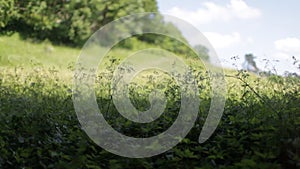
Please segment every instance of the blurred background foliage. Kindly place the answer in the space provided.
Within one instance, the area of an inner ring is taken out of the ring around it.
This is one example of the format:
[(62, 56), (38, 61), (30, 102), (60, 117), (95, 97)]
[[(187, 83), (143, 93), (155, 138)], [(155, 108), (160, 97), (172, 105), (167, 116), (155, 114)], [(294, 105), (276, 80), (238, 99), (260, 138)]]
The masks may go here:
[[(101, 66), (103, 69), (96, 78), (98, 84), (97, 93), (97, 101), (101, 101), (101, 110), (111, 124), (125, 134), (142, 137), (146, 134), (154, 135), (167, 128), (176, 118), (179, 107), (180, 92), (174, 82), (159, 74), (149, 73), (137, 79), (131, 86), (131, 98), (139, 110), (146, 110), (149, 106), (148, 98), (150, 91), (160, 85), (168, 98), (166, 113), (171, 113), (170, 117), (160, 119), (159, 124), (140, 125), (133, 123), (126, 123), (113, 106), (109, 92), (110, 84), (105, 82), (110, 81), (113, 74), (114, 67), (133, 51), (158, 46), (187, 57), (185, 61), (192, 67), (193, 75), (199, 80), (198, 85), (201, 102), (199, 109), (199, 116), (193, 128), (188, 135), (182, 142), (167, 152), (150, 158), (132, 159), (118, 156), (108, 152), (95, 144), (83, 131), (75, 113), (72, 100), (72, 80), (75, 62), (80, 52), (80, 48), (90, 36), (102, 26), (120, 17), (135, 13), (146, 12), (158, 12), (156, 0), (37, 0), (0, 0), (0, 168), (112, 168), (116, 169), (137, 168), (221, 168), (275, 169), (283, 168), (296, 169), (300, 168), (300, 80), (297, 74), (287, 73), (286, 77), (277, 76), (270, 73), (259, 77), (255, 74), (244, 71), (225, 70), (228, 91), (226, 104), (223, 116), (218, 128), (210, 140), (201, 145), (197, 141), (211, 103), (209, 92), (209, 74), (198, 59), (189, 57), (196, 53), (205, 59), (209, 59), (207, 49), (202, 46), (194, 46), (194, 53), (183, 43), (169, 37), (152, 34), (137, 35), (122, 41), (117, 45), (120, 49), (111, 52)], [(157, 29), (174, 33), (182, 38), (180, 31), (172, 24), (163, 22), (159, 25), (151, 25), (151, 17), (147, 25), (140, 25), (134, 29)], [(294, 57), (294, 65), (299, 67), (299, 61)], [(253, 58), (248, 60), (248, 65), (254, 62)], [(163, 20), (159, 16), (153, 19)]]
[[(158, 9), (156, 0), (118, 0), (114, 1), (102, 0), (37, 0), (0, 0), (0, 33), (5, 34), (11, 34), (18, 31), (24, 39), (33, 38), (38, 41), (47, 39), (54, 43), (68, 45), (75, 47), (81, 47), (93, 33), (106, 24), (122, 17), (132, 14), (146, 12), (158, 12)], [(117, 46), (129, 49), (136, 48), (142, 42), (158, 46), (172, 51), (178, 54), (197, 56), (185, 45), (180, 44), (177, 40), (164, 36), (159, 36), (152, 34), (148, 34), (144, 35), (137, 35), (136, 37), (127, 39), (122, 43)], [(149, 20), (153, 19), (160, 20), (160, 25), (155, 24), (151, 25), (151, 23), (146, 21), (142, 24), (138, 26), (125, 28), (117, 28), (120, 29), (143, 29), (158, 29), (163, 32), (171, 32), (182, 39), (184, 39), (180, 32), (173, 24), (164, 22), (162, 17), (156, 17), (154, 18), (148, 18)], [(201, 53), (202, 59), (208, 59), (206, 53)], [(111, 36), (116, 36), (112, 34)]]

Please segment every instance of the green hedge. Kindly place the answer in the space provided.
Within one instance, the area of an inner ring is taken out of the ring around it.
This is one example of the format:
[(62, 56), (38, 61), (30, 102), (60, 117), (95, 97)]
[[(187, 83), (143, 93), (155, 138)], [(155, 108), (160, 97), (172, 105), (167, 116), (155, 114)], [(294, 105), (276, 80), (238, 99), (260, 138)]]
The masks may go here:
[[(138, 168), (231, 168), (235, 169), (244, 168), (254, 169), (299, 168), (300, 136), (300, 109), (299, 80), (291, 78), (271, 77), (268, 81), (273, 87), (262, 86), (260, 81), (250, 89), (247, 83), (241, 83), (241, 87), (229, 92), (224, 113), (218, 128), (211, 138), (202, 145), (197, 142), (211, 99), (206, 95), (201, 95), (201, 101), (199, 117), (194, 127), (183, 141), (168, 152), (150, 158), (138, 159), (131, 159), (117, 156), (102, 149), (90, 140), (81, 128), (75, 114), (71, 97), (71, 86), (61, 81), (56, 71), (51, 70), (35, 69), (35, 72), (25, 73), (20, 69), (16, 69), (16, 73), (10, 73), (0, 72), (0, 168), (109, 168), (115, 169)], [(161, 127), (154, 131), (147, 125), (143, 126), (132, 123), (121, 123), (125, 121), (113, 107), (107, 105), (113, 105), (109, 95), (101, 93), (101, 90), (97, 90), (98, 101), (102, 101), (100, 108), (104, 110), (104, 114), (113, 127), (121, 124), (120, 132), (136, 136), (143, 136), (143, 129), (153, 134), (167, 128), (176, 117), (179, 108), (176, 100), (170, 100), (166, 110), (172, 114), (170, 118), (163, 118), (160, 124), (153, 127)], [(140, 91), (132, 91), (131, 95), (138, 108), (145, 109), (149, 104), (147, 100), (147, 89)], [(169, 98), (176, 98), (176, 85), (170, 83), (165, 92)], [(238, 74), (233, 77), (247, 81), (247, 76)], [(205, 74), (195, 70), (194, 74), (198, 74), (198, 78), (206, 78)], [(100, 73), (99, 78), (110, 77)], [(204, 88), (205, 84), (199, 84), (199, 88)], [(256, 94), (251, 89), (256, 90)]]

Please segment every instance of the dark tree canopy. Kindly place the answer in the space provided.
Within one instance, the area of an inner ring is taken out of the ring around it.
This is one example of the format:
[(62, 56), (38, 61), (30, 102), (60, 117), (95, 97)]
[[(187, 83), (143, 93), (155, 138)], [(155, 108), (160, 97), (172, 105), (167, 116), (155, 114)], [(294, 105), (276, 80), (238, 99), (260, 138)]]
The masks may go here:
[(259, 68), (257, 66), (255, 61), (253, 60), (255, 59), (254, 55), (250, 53), (251, 54), (246, 54), (245, 56), (245, 60), (243, 64), (243, 67), (245, 70), (257, 73), (259, 70)]
[[(0, 34), (6, 34), (15, 32), (19, 32), (23, 38), (33, 38), (37, 40), (49, 40), (55, 43), (81, 47), (86, 41), (93, 33), (106, 24), (121, 17), (136, 13), (149, 12), (158, 12), (158, 9), (156, 0), (79, 0), (13, 0), (0, 0)], [(179, 54), (196, 57), (189, 47), (178, 41), (169, 37), (149, 34), (135, 36), (120, 43), (119, 47), (131, 49), (135, 48), (140, 45), (141, 41), (145, 43), (152, 44)], [(156, 29), (175, 34), (184, 39), (180, 32), (173, 24), (164, 22), (163, 17), (158, 15), (159, 17), (149, 18), (145, 25), (130, 25), (126, 28), (116, 28), (119, 29), (144, 29)], [(205, 51), (201, 50), (201, 56), (207, 57)], [(116, 35), (109, 35), (104, 38), (115, 38)], [(156, 19), (156, 23), (152, 21)]]
[(205, 60), (208, 60), (209, 58), (209, 53), (208, 55), (209, 50), (204, 46), (200, 45), (195, 45), (194, 48), (195, 52), (199, 55), (199, 57)]
[(118, 0), (114, 1), (100, 0), (79, 0), (81, 1), (73, 0), (28, 0), (0, 0), (0, 29), (1, 33), (15, 31), (22, 33), (22, 35), (39, 39), (47, 39), (65, 44), (82, 45), (90, 35), (104, 25), (120, 17), (134, 13), (147, 12), (157, 12), (157, 5), (155, 0), (142, 0), (138, 1), (134, 0)]

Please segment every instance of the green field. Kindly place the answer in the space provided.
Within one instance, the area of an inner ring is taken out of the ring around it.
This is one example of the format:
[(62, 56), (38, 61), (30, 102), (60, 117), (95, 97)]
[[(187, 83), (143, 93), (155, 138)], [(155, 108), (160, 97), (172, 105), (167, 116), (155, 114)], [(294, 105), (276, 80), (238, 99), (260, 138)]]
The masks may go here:
[[(198, 144), (198, 138), (210, 106), (210, 76), (200, 61), (184, 57), (180, 58), (191, 66), (193, 74), (198, 81), (199, 96), (201, 100), (198, 119), (189, 134), (176, 146), (167, 152), (150, 158), (132, 159), (118, 156), (108, 152), (96, 145), (82, 130), (74, 109), (72, 99), (72, 80), (74, 67), (81, 49), (64, 46), (56, 46), (47, 41), (22, 40), (18, 34), (11, 36), (0, 36), (0, 168), (101, 168), (123, 169), (136, 168), (230, 168), (234, 169), (245, 168), (252, 169), (300, 168), (300, 80), (292, 77), (284, 78), (279, 76), (261, 77), (243, 71), (225, 70), (227, 85), (226, 103), (223, 116), (217, 129), (210, 139), (202, 144)], [(110, 90), (110, 83), (115, 67), (129, 54), (133, 52), (125, 49), (115, 49), (109, 53), (100, 66), (95, 83), (95, 89), (99, 108), (106, 119), (115, 129), (127, 135), (137, 137), (153, 136), (169, 128), (176, 118), (180, 107), (180, 88), (171, 77), (162, 72), (147, 71), (135, 78), (129, 87), (131, 101), (138, 110), (147, 110), (150, 105), (148, 99), (149, 95), (153, 89), (161, 89), (165, 94), (168, 102), (164, 113), (158, 120), (148, 124), (141, 124), (132, 122), (121, 116), (113, 105)]]

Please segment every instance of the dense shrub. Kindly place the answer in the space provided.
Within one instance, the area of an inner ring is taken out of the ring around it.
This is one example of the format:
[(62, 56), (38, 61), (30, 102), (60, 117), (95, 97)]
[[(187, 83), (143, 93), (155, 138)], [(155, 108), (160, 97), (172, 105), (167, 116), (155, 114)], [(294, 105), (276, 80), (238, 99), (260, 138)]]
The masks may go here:
[[(32, 72), (25, 73), (20, 67), (13, 72), (0, 71), (0, 168), (126, 168), (224, 168), (259, 168), (263, 169), (290, 168), (299, 168), (300, 136), (300, 108), (299, 79), (293, 78), (272, 77), (268, 79), (256, 79), (254, 83), (244, 71), (228, 77), (233, 79), (232, 83), (227, 84), (230, 88), (224, 114), (217, 130), (209, 140), (202, 145), (197, 142), (200, 131), (205, 120), (205, 116), (210, 104), (210, 99), (208, 95), (202, 93), (199, 117), (194, 127), (189, 134), (183, 141), (168, 152), (150, 158), (140, 159), (131, 159), (117, 156), (105, 151), (93, 143), (82, 130), (75, 114), (71, 97), (71, 87), (68, 81), (63, 82), (56, 70), (43, 70), (43, 68), (37, 68)], [(134, 136), (141, 136), (150, 130), (150, 135), (168, 127), (176, 117), (179, 108), (176, 99), (178, 95), (176, 84), (169, 81), (159, 81), (160, 76), (146, 75), (145, 79), (156, 77), (158, 82), (166, 82), (165, 94), (170, 98), (166, 111), (171, 112), (170, 118), (163, 118), (160, 125), (151, 126), (132, 123), (124, 123), (124, 118), (118, 114), (106, 89), (109, 85), (104, 84), (97, 91), (97, 100), (102, 102), (100, 107), (111, 125), (115, 127), (120, 127), (119, 131)], [(149, 87), (155, 87), (156, 81), (150, 80), (147, 87), (139, 83), (131, 85), (141, 85), (138, 90), (131, 90), (131, 99), (139, 109), (147, 109)], [(200, 79), (208, 78), (207, 74), (196, 68), (193, 73)], [(105, 79), (111, 77), (112, 72), (101, 72), (97, 78)], [(203, 80), (199, 85), (199, 89), (204, 89), (207, 84)]]

